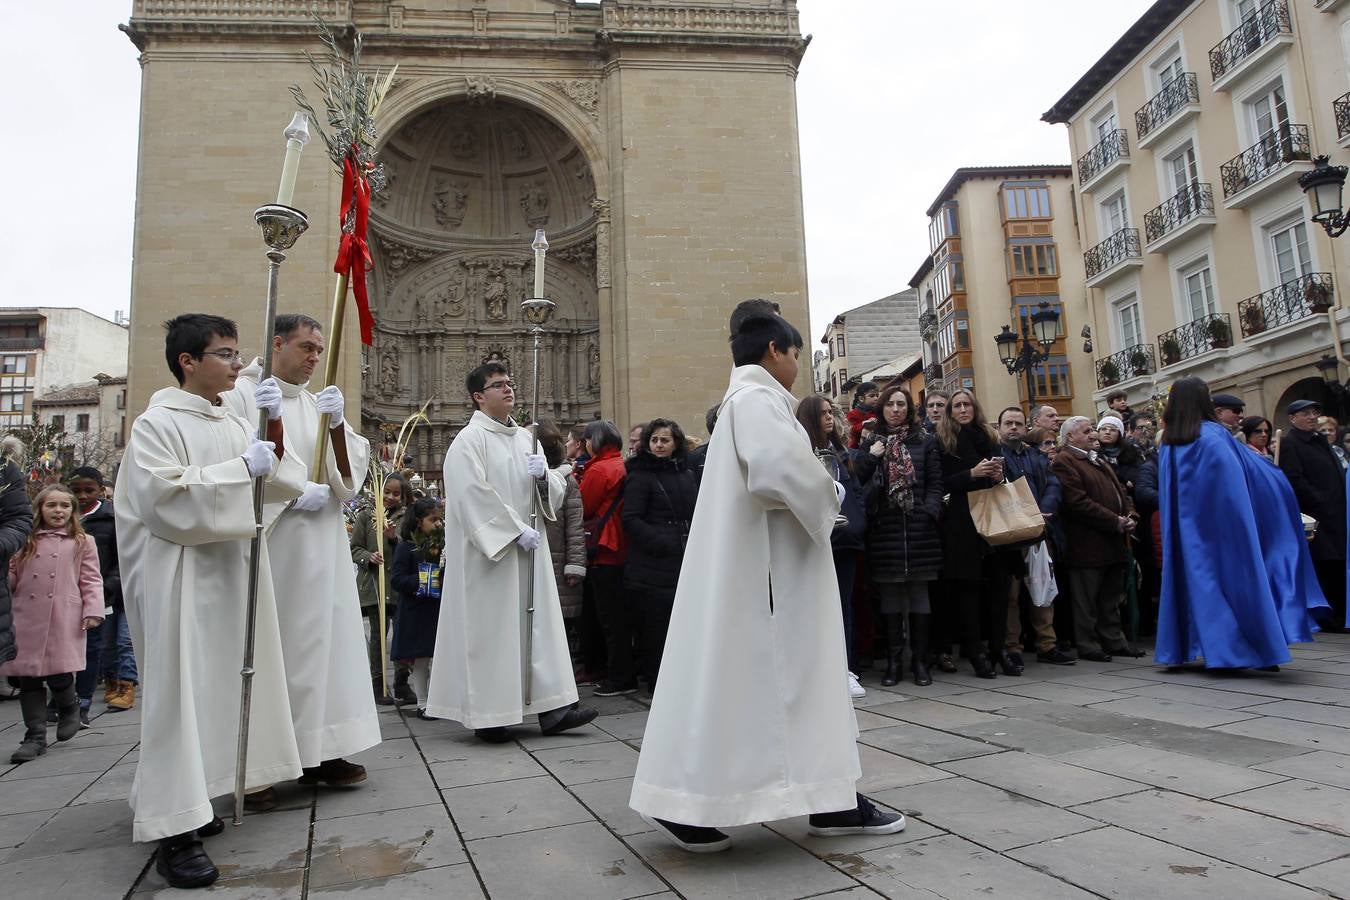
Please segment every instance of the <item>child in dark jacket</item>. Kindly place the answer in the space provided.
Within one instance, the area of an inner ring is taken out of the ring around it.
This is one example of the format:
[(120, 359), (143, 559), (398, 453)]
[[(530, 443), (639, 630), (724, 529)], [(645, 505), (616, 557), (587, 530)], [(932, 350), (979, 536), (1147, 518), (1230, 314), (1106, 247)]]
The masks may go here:
[[(104, 622), (86, 633), (86, 667), (76, 677), (76, 688), (79, 699), (81, 727), (88, 727), (94, 689), (101, 674), (107, 671), (105, 700), (109, 711), (129, 710), (133, 705), (138, 678), (122, 601), (113, 501), (102, 499), (105, 483), (101, 470), (91, 467), (80, 467), (73, 471), (68, 479), (83, 530), (95, 540), (104, 590)], [(49, 722), (55, 709), (53, 705), (49, 710)]]
[(431, 660), (434, 653), (440, 606), (441, 579), (443, 572), (442, 552), (444, 541), (441, 507), (434, 499), (420, 499), (407, 508), (395, 553), (391, 581), (398, 596), (390, 658), (410, 667), (410, 677), (416, 698), (418, 718), (427, 719), (426, 709)]

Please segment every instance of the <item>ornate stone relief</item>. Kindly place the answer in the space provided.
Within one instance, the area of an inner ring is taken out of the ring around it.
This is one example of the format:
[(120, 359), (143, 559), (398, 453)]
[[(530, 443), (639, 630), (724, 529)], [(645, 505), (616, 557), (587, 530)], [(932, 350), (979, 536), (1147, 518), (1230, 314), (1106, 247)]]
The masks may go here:
[(551, 80), (544, 83), (563, 93), (594, 120), (599, 122), (599, 111), (598, 107), (600, 90), (598, 81), (588, 80)]
[(496, 99), (496, 88), (495, 79), (490, 76), (480, 75), (470, 75), (465, 77), (466, 85), (466, 91), (468, 98), (471, 102), (488, 102)]
[(393, 195), (393, 189), (398, 176), (398, 171), (386, 157), (384, 161), (385, 173), (385, 182), (379, 190), (372, 190), (372, 198), (378, 208), (385, 208)]
[(508, 123), (501, 126), (502, 145), (513, 158), (519, 161), (527, 160), (531, 154), (529, 145), (523, 132), (514, 125)]
[(450, 149), (453, 156), (462, 160), (472, 160), (478, 158), (478, 144), (476, 134), (472, 128), (464, 126), (453, 135), (450, 140)]
[(437, 179), (433, 187), (432, 209), (435, 220), (439, 225), (451, 230), (459, 227), (463, 222), (467, 208), (468, 196), (468, 184), (461, 181), (452, 182), (443, 178)]
[(582, 242), (556, 251), (557, 257), (576, 266), (594, 278), (596, 262), (596, 239), (592, 237)]
[(544, 181), (535, 180), (523, 184), (520, 189), (519, 201), (526, 223), (532, 228), (544, 227), (548, 222), (549, 198)]
[(592, 209), (597, 220), (596, 239), (596, 284), (598, 288), (607, 288), (611, 286), (610, 251), (610, 206), (609, 201), (594, 197), (591, 202)]
[(437, 251), (427, 248), (413, 246), (389, 238), (379, 237), (378, 241), (388, 261), (390, 269), (396, 272), (402, 269), (411, 263), (422, 261), (436, 255)]
[(487, 352), (481, 359), (481, 363), (496, 362), (500, 362), (510, 370), (511, 366), (510, 359), (506, 347), (497, 343), (492, 343), (488, 345)]
[(380, 393), (387, 398), (392, 398), (398, 396), (400, 384), (399, 374), (401, 367), (398, 350), (392, 346), (388, 346), (384, 349), (381, 359), (381, 367), (379, 379)]
[(591, 341), (587, 348), (588, 378), (588, 387), (594, 391), (599, 391), (601, 371), (599, 348), (597, 342)]

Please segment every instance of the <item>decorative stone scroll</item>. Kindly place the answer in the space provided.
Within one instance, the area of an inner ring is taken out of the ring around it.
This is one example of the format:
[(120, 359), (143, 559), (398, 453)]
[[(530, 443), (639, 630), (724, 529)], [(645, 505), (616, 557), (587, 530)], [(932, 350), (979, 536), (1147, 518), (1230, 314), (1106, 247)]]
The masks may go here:
[(599, 82), (592, 80), (549, 80), (544, 83), (563, 93), (594, 120), (599, 122), (599, 99), (600, 91)]

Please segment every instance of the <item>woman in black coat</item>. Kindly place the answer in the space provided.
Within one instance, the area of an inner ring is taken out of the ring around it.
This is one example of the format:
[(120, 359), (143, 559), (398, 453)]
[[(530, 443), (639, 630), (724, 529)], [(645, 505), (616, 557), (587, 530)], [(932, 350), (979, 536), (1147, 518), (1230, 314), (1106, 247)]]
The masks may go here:
[[(408, 666), (419, 719), (425, 719), (431, 659), (434, 654), (439, 617), (443, 543), (442, 512), (436, 499), (419, 499), (406, 509), (395, 552), (390, 579), (399, 599), (397, 606), (389, 657)], [(424, 566), (431, 567), (424, 574)]]
[(1002, 451), (996, 431), (989, 425), (972, 391), (961, 389), (951, 395), (947, 416), (938, 422), (937, 435), (942, 450), (941, 465), (948, 501), (942, 523), (944, 577), (949, 601), (956, 606), (963, 654), (969, 659), (978, 678), (995, 678), (991, 657), (997, 658), (1002, 649), (1007, 613), (1008, 591), (985, 539), (977, 532), (969, 508), (969, 492), (991, 487), (1003, 479)]
[(887, 665), (882, 686), (897, 684), (903, 648), (904, 616), (908, 616), (912, 660), (911, 669), (916, 685), (923, 686), (933, 683), (927, 667), (929, 625), (931, 618), (929, 587), (942, 570), (942, 548), (938, 528), (944, 491), (940, 455), (936, 440), (924, 430), (921, 418), (909, 392), (901, 385), (890, 385), (881, 392), (878, 403), (881, 414), (874, 437), (864, 432), (860, 447), (866, 449), (864, 466), (869, 472), (866, 491), (867, 526), (866, 541), (868, 567), (884, 625), (887, 651)]
[(638, 452), (627, 460), (621, 520), (629, 544), (624, 573), (624, 588), (640, 622), (641, 661), (652, 692), (655, 688), (684, 553), (685, 545), (697, 498), (698, 484), (694, 472), (687, 467), (687, 447), (684, 433), (676, 422), (657, 418), (648, 423), (643, 431)]
[[(7, 457), (0, 464), (0, 573), (8, 573), (9, 558), (24, 546), (31, 529), (33, 515), (25, 487), (25, 478), (15, 462)], [(7, 577), (0, 577), (0, 663), (12, 661), (17, 655), (11, 609), (11, 597)]]

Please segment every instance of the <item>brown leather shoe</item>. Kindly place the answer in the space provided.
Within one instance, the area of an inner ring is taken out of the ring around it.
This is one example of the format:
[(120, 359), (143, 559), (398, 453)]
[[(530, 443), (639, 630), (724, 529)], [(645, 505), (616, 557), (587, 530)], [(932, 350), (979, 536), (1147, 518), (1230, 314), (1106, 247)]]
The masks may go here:
[(279, 802), (275, 789), (269, 787), (258, 791), (245, 794), (243, 806), (246, 811), (253, 812), (266, 812), (275, 809)]
[(365, 767), (340, 759), (322, 761), (318, 767), (304, 768), (298, 782), (303, 785), (311, 785), (321, 783), (331, 786), (349, 786), (361, 783), (367, 780), (367, 773)]
[(133, 709), (136, 685), (130, 681), (115, 680), (116, 692), (106, 701), (109, 709), (113, 711), (123, 711)]

